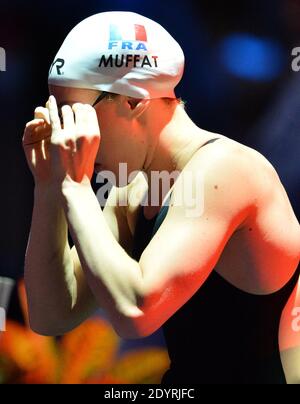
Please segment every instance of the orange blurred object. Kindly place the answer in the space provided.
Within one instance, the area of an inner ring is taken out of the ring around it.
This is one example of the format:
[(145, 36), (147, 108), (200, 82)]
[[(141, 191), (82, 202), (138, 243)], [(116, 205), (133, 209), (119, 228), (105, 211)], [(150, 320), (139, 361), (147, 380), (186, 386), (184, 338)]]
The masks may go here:
[(11, 321), (7, 321), (7, 332), (0, 334), (0, 384), (137, 384), (160, 383), (161, 378), (169, 365), (168, 353), (164, 349), (156, 348), (141, 349), (125, 353), (120, 359), (118, 355), (121, 341), (110, 324), (100, 317), (90, 319), (68, 334), (58, 339), (40, 336), (31, 331), (28, 324), (28, 309), (24, 282), (19, 282), (19, 297), (26, 325), (24, 326)]
[[(59, 359), (57, 354), (57, 350), (54, 338), (41, 337), (28, 329), (12, 321), (7, 321), (7, 331), (1, 334), (0, 345), (0, 356), (1, 358), (0, 371), (3, 381), (8, 383), (35, 384), (53, 384), (57, 382), (57, 371)], [(5, 372), (5, 368), (4, 363), (9, 369), (8, 375)]]
[(87, 379), (96, 375), (104, 375), (113, 365), (117, 357), (119, 346), (119, 339), (110, 325), (103, 320), (98, 319), (96, 320), (89, 320), (63, 338), (61, 342), (62, 358), (63, 363), (61, 381), (64, 384), (79, 384), (84, 383)]

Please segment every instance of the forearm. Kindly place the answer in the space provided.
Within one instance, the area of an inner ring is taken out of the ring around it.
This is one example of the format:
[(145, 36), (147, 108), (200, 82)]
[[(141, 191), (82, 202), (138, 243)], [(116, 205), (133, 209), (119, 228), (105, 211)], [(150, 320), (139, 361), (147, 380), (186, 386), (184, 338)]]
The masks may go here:
[(30, 235), (25, 260), (25, 280), (29, 306), (30, 320), (32, 328), (41, 333), (47, 333), (47, 329), (51, 329), (69, 317), (72, 310), (76, 302), (77, 289), (76, 284), (76, 280), (68, 242), (68, 233), (67, 224), (63, 210), (55, 192), (48, 188), (36, 188), (35, 192), (34, 205)]
[(127, 321), (128, 318), (137, 317), (143, 314), (138, 308), (143, 295), (143, 278), (139, 264), (129, 256), (116, 240), (106, 222), (101, 209), (94, 193), (89, 185), (72, 185), (63, 187), (63, 203), (68, 224), (89, 285), (101, 307), (105, 309), (111, 320), (115, 328), (122, 327), (122, 323)]

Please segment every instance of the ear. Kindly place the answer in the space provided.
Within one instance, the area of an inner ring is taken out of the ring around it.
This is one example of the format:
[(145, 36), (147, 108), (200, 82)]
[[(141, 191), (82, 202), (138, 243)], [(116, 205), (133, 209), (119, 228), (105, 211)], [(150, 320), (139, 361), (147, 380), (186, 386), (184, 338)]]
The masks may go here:
[(148, 108), (150, 104), (151, 99), (139, 99), (129, 98), (128, 101), (129, 106), (130, 104), (131, 112), (131, 116), (135, 118), (136, 119), (142, 115)]

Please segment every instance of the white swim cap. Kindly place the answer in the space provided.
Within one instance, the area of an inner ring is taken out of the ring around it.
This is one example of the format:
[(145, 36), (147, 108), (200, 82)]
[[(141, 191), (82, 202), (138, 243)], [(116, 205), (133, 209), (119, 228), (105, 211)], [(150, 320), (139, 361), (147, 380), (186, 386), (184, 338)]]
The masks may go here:
[(170, 34), (159, 24), (141, 15), (131, 12), (104, 12), (90, 17), (78, 24), (68, 35), (51, 66), (49, 74), (49, 84), (60, 86), (99, 90), (137, 98), (148, 99), (167, 97), (176, 98), (174, 90), (183, 76), (185, 60), (183, 51), (180, 46)]

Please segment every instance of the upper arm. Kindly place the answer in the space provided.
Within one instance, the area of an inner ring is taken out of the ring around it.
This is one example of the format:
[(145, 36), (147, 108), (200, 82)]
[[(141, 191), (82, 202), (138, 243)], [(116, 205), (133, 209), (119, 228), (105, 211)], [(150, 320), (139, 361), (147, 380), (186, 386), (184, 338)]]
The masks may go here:
[[(139, 335), (148, 335), (154, 332), (182, 306), (186, 303), (205, 281), (217, 263), (228, 240), (240, 224), (246, 219), (252, 207), (252, 194), (249, 185), (245, 183), (246, 172), (239, 165), (239, 159), (224, 154), (198, 167), (195, 161), (189, 168), (190, 172), (197, 173), (201, 170), (199, 178), (195, 176), (192, 182), (194, 189), (195, 203), (199, 203), (200, 210), (193, 211), (188, 205), (188, 200), (182, 201), (185, 177), (179, 177), (172, 196), (171, 205), (165, 220), (143, 253), (139, 262), (143, 276), (145, 286), (144, 298), (139, 307), (143, 315), (132, 320)], [(203, 198), (203, 209), (201, 209)]]
[[(119, 201), (124, 195), (125, 189), (120, 189), (113, 186), (103, 211), (103, 214), (108, 225), (115, 238), (124, 249), (130, 254), (132, 246), (132, 237), (128, 226), (125, 208), (119, 205)], [(90, 316), (94, 312), (99, 308), (99, 306), (89, 286), (82, 268), (78, 254), (75, 246), (73, 246), (71, 250), (71, 254), (74, 266), (74, 273), (76, 278), (77, 288), (77, 296), (76, 303), (73, 310), (77, 312), (78, 323), (80, 323)]]

